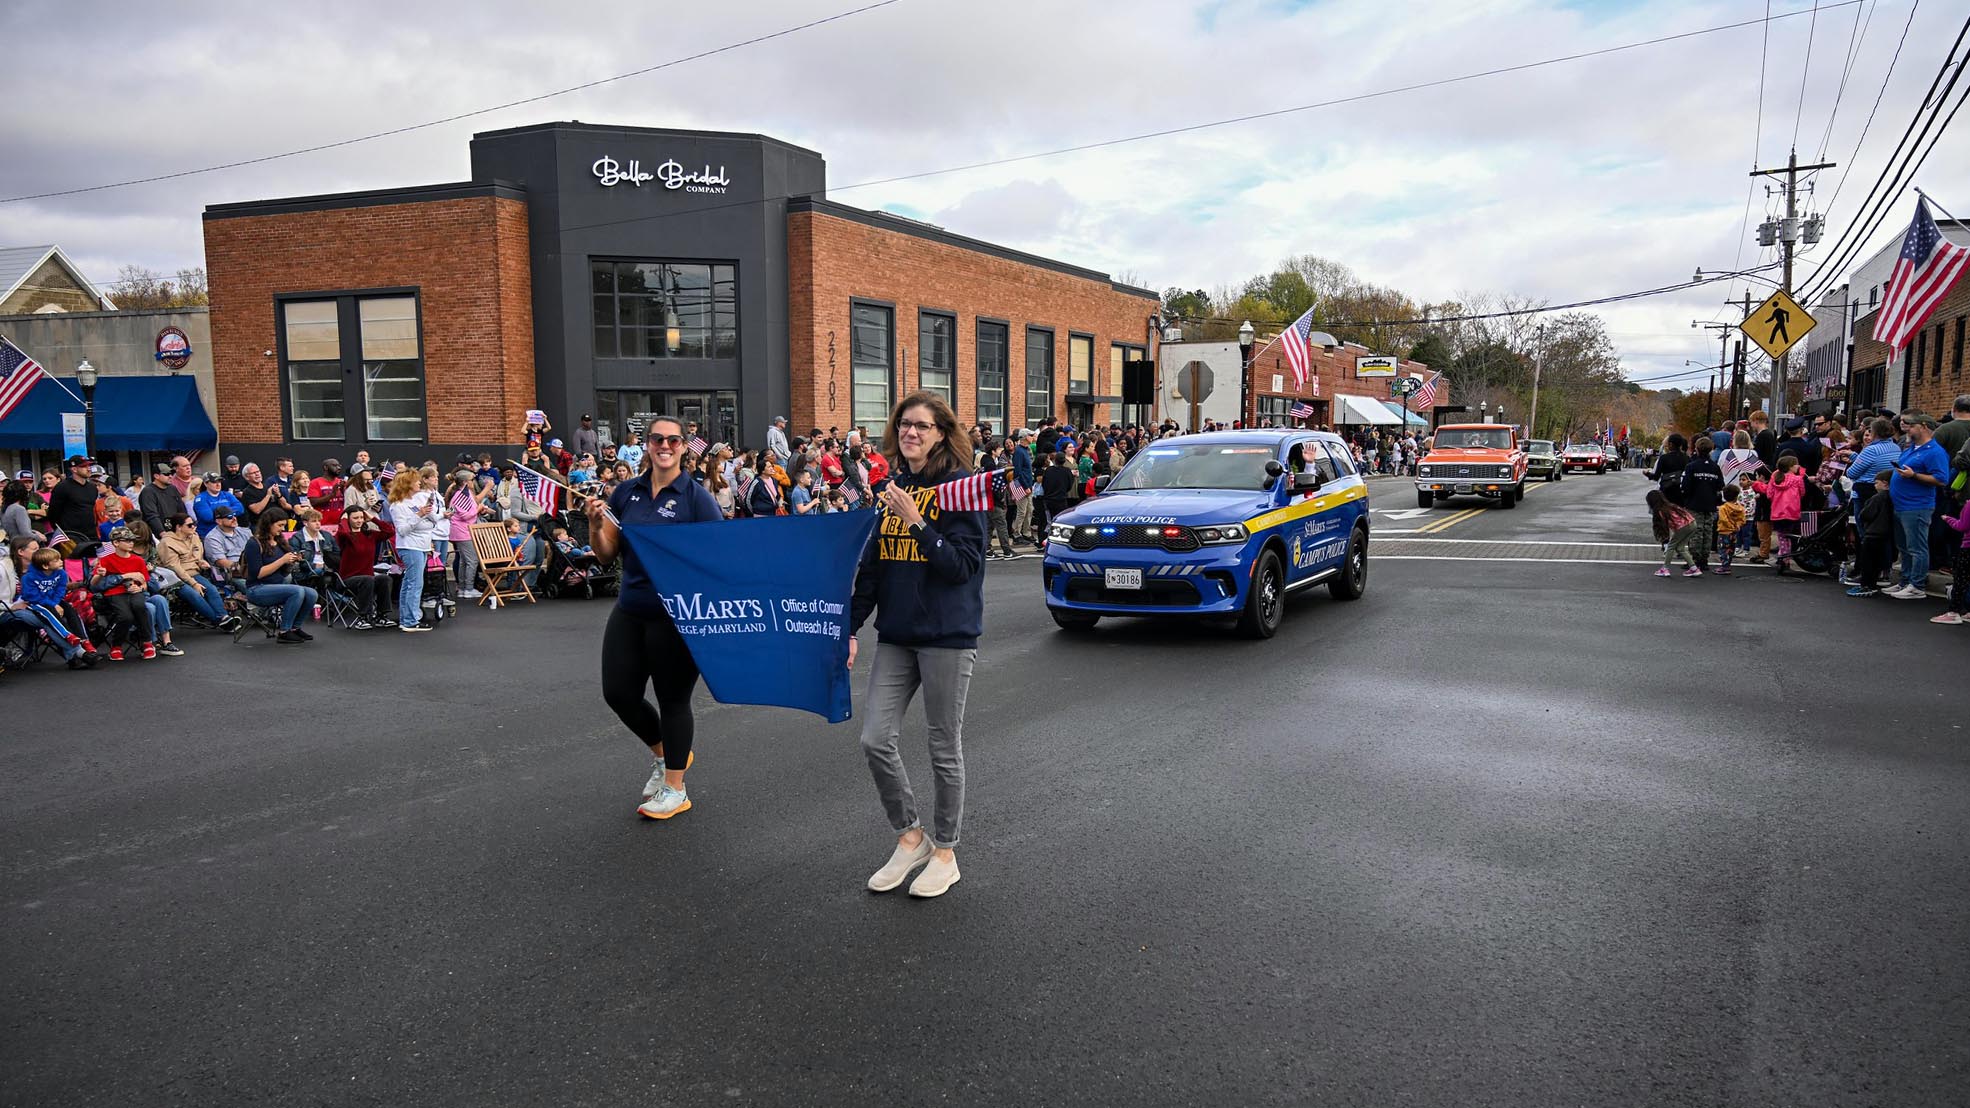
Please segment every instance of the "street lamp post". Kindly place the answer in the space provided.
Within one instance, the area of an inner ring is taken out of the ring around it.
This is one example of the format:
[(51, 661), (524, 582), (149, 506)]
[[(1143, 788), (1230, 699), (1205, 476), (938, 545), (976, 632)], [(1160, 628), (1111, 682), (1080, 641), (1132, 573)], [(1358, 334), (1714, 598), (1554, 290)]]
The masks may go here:
[(1241, 370), (1239, 384), (1239, 407), (1238, 422), (1243, 425), (1248, 417), (1250, 384), (1252, 373), (1252, 362), (1255, 339), (1255, 329), (1248, 319), (1243, 322), (1238, 332)]
[(98, 371), (84, 358), (76, 368), (77, 381), (82, 391), (85, 421), (85, 452), (94, 458), (93, 396), (99, 377)]

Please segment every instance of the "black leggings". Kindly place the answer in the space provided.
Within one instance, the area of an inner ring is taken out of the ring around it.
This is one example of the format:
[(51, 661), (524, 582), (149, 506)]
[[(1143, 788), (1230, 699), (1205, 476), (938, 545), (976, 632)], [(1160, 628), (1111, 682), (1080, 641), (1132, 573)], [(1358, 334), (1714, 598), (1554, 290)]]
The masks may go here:
[(100, 598), (109, 615), (114, 626), (111, 636), (113, 642), (119, 631), (128, 645), (139, 646), (151, 642), (153, 633), (149, 611), (143, 595), (126, 592)]
[[(602, 685), (605, 702), (643, 742), (666, 759), (666, 768), (684, 769), (690, 757), (695, 732), (690, 700), (700, 673), (681, 636), (668, 616), (641, 616), (616, 607), (608, 618), (602, 645)], [(653, 707), (644, 694), (645, 684), (653, 685), (657, 703)]]

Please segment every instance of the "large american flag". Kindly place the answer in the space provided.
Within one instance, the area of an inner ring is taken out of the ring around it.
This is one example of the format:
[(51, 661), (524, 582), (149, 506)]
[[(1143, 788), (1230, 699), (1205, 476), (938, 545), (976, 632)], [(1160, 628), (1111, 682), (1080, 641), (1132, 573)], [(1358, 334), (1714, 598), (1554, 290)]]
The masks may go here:
[(1425, 379), (1423, 385), (1412, 397), (1413, 407), (1418, 411), (1430, 408), (1436, 403), (1437, 395), (1437, 386), (1441, 377), (1440, 373)]
[(47, 376), (44, 368), (6, 338), (0, 338), (0, 419), (5, 418), (32, 390), (37, 383)]
[(1287, 359), (1293, 371), (1296, 392), (1305, 385), (1311, 366), (1310, 337), (1312, 326), (1311, 318), (1314, 309), (1310, 307), (1283, 332), (1275, 341), (1282, 345)]
[(1874, 328), (1874, 338), (1888, 347), (1890, 361), (1904, 349), (1970, 261), (1970, 251), (1946, 239), (1931, 216), (1925, 200), (1918, 200), (1915, 216), (1905, 236), (1903, 246), (1890, 276)]
[(524, 465), (517, 465), (516, 478), (526, 499), (539, 506), (544, 513), (552, 514), (559, 510), (561, 486), (558, 482)]

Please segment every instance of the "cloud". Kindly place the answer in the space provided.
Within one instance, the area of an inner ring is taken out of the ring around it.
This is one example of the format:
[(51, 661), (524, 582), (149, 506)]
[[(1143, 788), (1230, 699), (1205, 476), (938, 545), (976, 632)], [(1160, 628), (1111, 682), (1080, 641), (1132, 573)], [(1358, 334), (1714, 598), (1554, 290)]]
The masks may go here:
[[(1770, 260), (1741, 235), (1749, 168), (1782, 159), (1797, 127), (1802, 154), (1816, 151), (1837, 91), (1857, 8), (1825, 10), (1771, 25), (1762, 111), (1756, 62), (1766, 35), (1756, 26), (1557, 65), (1041, 159), (856, 189), (847, 185), (1362, 94), (1760, 16), (1763, 0), (1664, 0), (1627, 4), (1517, 0), (1405, 0), (1398, 20), (1372, 0), (1089, 3), (1003, 0), (982, 9), (909, 1), (595, 89), (377, 140), (142, 186), (0, 205), (0, 241), (59, 242), (99, 281), (127, 262), (167, 271), (202, 261), (200, 212), (208, 203), (464, 179), (472, 132), (555, 119), (763, 132), (824, 152), (839, 200), (927, 217), (955, 232), (1164, 285), (1207, 288), (1238, 281), (1295, 253), (1319, 253), (1430, 302), (1480, 288), (1566, 301), (1669, 283), (1703, 268)], [(411, 5), (363, 0), (266, 19), (264, 6), (232, 0), (170, 11), (85, 0), (6, 6), (0, 32), (21, 57), (90, 57), (85, 80), (19, 82), (9, 94), (9, 156), (0, 167), (0, 197), (245, 160), (449, 116), (647, 66), (825, 16), (853, 5), (804, 0), (717, 6), (563, 4), (549, 21), (521, 0)], [(1714, 339), (1688, 321), (1722, 317), (1729, 288), (1715, 286), (1604, 310), (1633, 376), (1661, 375), (1716, 356)], [(1844, 227), (1920, 98), (1957, 20), (1944, 4), (1921, 10), (1861, 156), (1819, 182), (1821, 198), (1852, 168), (1828, 229)], [(1907, 15), (1887, 6), (1867, 20), (1827, 155), (1846, 162)], [(1970, 178), (1970, 143), (1943, 142), (1921, 177), (1944, 188)], [(1778, 0), (1774, 12), (1805, 12), (1807, 0)], [(1814, 63), (1799, 100), (1809, 29)], [(1899, 213), (1874, 239), (1893, 239)]]

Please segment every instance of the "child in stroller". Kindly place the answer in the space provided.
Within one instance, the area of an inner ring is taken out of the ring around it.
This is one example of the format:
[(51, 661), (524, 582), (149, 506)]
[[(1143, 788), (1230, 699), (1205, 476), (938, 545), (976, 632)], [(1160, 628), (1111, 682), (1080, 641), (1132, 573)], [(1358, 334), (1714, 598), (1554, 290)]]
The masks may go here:
[(578, 587), (597, 575), (601, 568), (591, 546), (576, 543), (564, 524), (556, 523), (551, 530), (551, 544), (558, 555), (559, 567), (555, 580), (561, 585)]

